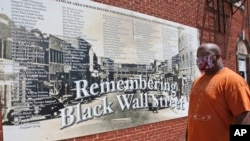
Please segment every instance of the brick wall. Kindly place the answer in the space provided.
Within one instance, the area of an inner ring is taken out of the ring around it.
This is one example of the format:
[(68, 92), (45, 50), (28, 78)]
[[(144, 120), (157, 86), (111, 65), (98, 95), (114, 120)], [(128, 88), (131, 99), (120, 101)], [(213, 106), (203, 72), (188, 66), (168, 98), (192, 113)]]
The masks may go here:
[(152, 124), (148, 124), (140, 126), (124, 129), (119, 130), (115, 130), (110, 132), (103, 133), (76, 138), (67, 140), (68, 141), (183, 141), (185, 140), (186, 126), (187, 125), (186, 118), (180, 118), (178, 119), (170, 120), (167, 122), (160, 122)]
[[(222, 55), (225, 66), (236, 70), (237, 66), (236, 55), (235, 56), (237, 42), (240, 32), (244, 29), (246, 33), (246, 39), (249, 40), (249, 34), (248, 30), (249, 26), (246, 16), (248, 12), (249, 14), (248, 7), (249, 3), (248, 0), (245, 4), (245, 11), (237, 10), (237, 13), (231, 14), (232, 7), (224, 2), (223, 6), (225, 14), (224, 20), (220, 21), (225, 23), (223, 28), (219, 30), (225, 29), (225, 32), (219, 31), (217, 26), (219, 18), (215, 16), (219, 14), (217, 9), (218, 5), (217, 0), (212, 0), (208, 5), (207, 0), (185, 0), (181, 1), (177, 0), (94, 0), (97, 2), (115, 6), (131, 10), (149, 15), (179, 23), (198, 28), (200, 32), (200, 42), (212, 42), (216, 43), (220, 45), (223, 53)], [(139, 126), (131, 128), (124, 129), (92, 135), (70, 139), (67, 141), (104, 141), (102, 140), (111, 141), (135, 141), (149, 141), (153, 140), (158, 141), (181, 141), (185, 140), (186, 124), (186, 117), (182, 118), (170, 120), (149, 124)], [(0, 131), (1, 131), (1, 135), (0, 139), (2, 139), (2, 125)]]

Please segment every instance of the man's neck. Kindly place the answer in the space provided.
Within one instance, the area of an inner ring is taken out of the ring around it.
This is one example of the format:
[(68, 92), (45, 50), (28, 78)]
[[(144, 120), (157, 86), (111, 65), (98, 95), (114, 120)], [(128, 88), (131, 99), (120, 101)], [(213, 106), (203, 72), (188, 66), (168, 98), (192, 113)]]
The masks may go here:
[(223, 71), (224, 66), (219, 66), (217, 67), (216, 67), (205, 72), (206, 75), (213, 75), (221, 71), (222, 69)]

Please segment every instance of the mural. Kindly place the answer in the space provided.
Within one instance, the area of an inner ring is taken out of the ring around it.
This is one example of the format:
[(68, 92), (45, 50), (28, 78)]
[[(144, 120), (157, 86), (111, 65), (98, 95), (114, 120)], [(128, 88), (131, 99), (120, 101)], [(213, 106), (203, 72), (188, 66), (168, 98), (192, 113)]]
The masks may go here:
[(58, 0), (0, 0), (0, 86), (4, 140), (35, 140), (39, 141), (64, 139), (82, 136), (120, 129), (187, 116), (189, 97), (189, 89), (195, 77), (199, 74), (195, 62), (195, 52), (198, 45), (198, 30), (188, 26), (135, 12), (90, 1)]

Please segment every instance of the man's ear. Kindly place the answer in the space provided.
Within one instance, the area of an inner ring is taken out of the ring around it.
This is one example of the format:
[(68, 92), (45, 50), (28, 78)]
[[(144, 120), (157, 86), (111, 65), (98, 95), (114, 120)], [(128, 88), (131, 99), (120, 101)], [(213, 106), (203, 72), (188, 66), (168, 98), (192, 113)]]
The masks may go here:
[(213, 63), (215, 64), (217, 61), (217, 56), (215, 54), (213, 57)]
[(214, 59), (218, 59), (222, 56), (220, 54), (216, 54), (215, 56), (216, 58)]
[(220, 54), (217, 54), (213, 56), (213, 63), (216, 63), (219, 58), (220, 58)]

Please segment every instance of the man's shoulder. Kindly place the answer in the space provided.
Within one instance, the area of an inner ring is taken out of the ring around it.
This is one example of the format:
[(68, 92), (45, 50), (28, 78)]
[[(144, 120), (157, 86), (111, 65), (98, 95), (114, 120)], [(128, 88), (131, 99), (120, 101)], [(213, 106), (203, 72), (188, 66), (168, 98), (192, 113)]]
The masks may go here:
[(221, 70), (218, 74), (218, 76), (222, 76), (220, 75), (231, 77), (238, 77), (242, 78), (240, 75), (233, 70), (229, 68), (225, 67), (224, 66), (223, 70)]
[(229, 82), (232, 83), (236, 83), (240, 85), (246, 85), (247, 83), (244, 78), (237, 73), (233, 70), (229, 68), (225, 68), (221, 74), (217, 76), (219, 77), (217, 78), (221, 77), (220, 78), (224, 79), (224, 80)]

